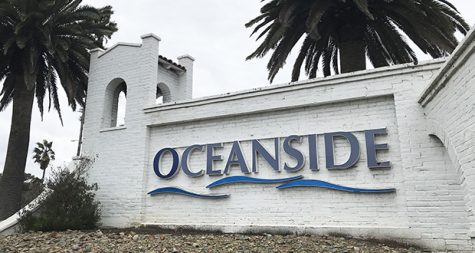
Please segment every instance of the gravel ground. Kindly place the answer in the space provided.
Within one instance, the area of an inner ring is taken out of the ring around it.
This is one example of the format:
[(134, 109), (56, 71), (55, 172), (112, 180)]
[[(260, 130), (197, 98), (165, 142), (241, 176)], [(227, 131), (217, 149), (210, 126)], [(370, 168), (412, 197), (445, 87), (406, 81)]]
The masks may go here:
[(391, 243), (387, 244), (380, 242), (354, 239), (335, 236), (307, 236), (285, 235), (267, 235), (215, 234), (149, 232), (145, 233), (138, 231), (98, 231), (89, 232), (73, 231), (43, 233), (39, 232), (4, 236), (0, 236), (0, 253), (15, 252), (250, 252), (336, 252), (340, 253), (361, 252), (375, 253), (416, 252), (423, 252), (416, 248), (406, 247)]

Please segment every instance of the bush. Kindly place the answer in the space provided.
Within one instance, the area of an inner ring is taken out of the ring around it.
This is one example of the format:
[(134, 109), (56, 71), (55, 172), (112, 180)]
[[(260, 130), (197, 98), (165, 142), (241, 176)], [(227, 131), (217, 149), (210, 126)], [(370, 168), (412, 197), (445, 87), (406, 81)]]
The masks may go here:
[[(24, 177), (25, 179), (23, 183), (22, 192), (21, 207), (23, 208), (42, 193), (44, 189), (43, 183), (40, 179), (33, 175), (28, 173), (25, 173)], [(2, 174), (1, 172), (0, 175), (0, 179), (1, 181)]]
[(44, 186), (42, 180), (31, 174), (27, 173), (25, 173), (25, 180), (23, 184), (22, 195), (21, 207), (23, 208), (36, 198), (43, 192), (44, 188)]
[(54, 171), (52, 176), (46, 185), (51, 192), (41, 200), (40, 209), (36, 212), (27, 211), (21, 214), (20, 223), (21, 231), (58, 231), (70, 229), (74, 230), (93, 229), (97, 227), (100, 216), (99, 202), (94, 200), (97, 184), (88, 185), (85, 176), (85, 169), (79, 167), (76, 171), (72, 172), (65, 169)]

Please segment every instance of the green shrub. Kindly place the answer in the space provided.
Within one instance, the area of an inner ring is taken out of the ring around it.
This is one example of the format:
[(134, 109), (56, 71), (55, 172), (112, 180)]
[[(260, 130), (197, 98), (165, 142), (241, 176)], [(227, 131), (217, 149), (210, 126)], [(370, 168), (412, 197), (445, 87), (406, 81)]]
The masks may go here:
[[(24, 177), (25, 179), (23, 183), (22, 192), (21, 206), (22, 208), (29, 204), (29, 203), (40, 195), (44, 189), (43, 183), (42, 180), (31, 174), (27, 173), (25, 173)], [(2, 174), (1, 172), (0, 175), (0, 179), (1, 181)]]
[(97, 227), (100, 216), (99, 202), (94, 200), (97, 184), (88, 185), (85, 176), (85, 170), (79, 167), (76, 171), (72, 172), (65, 169), (54, 171), (52, 176), (49, 180), (46, 185), (51, 192), (41, 200), (40, 209), (35, 212), (27, 211), (21, 214), (20, 223), (21, 231), (58, 231), (70, 229), (74, 230), (93, 229)]
[(44, 188), (44, 186), (42, 180), (31, 174), (27, 173), (25, 173), (25, 180), (23, 184), (22, 195), (22, 199), (21, 204), (22, 208), (29, 204), (30, 202), (36, 198), (43, 192)]

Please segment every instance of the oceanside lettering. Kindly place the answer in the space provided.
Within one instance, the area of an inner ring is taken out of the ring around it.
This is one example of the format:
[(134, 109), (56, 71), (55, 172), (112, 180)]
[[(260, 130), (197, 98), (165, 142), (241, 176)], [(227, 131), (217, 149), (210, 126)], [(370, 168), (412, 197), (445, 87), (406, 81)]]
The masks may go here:
[[(190, 177), (199, 177), (206, 174), (210, 176), (228, 175), (232, 166), (236, 165), (240, 167), (242, 173), (249, 174), (258, 172), (257, 163), (257, 157), (260, 156), (277, 172), (281, 171), (280, 164), (280, 148), (291, 157), (296, 160), (296, 165), (291, 166), (285, 161), (283, 169), (288, 172), (295, 172), (299, 171), (304, 167), (307, 156), (309, 161), (309, 169), (313, 171), (318, 171), (317, 152), (317, 134), (310, 135), (306, 135), (308, 143), (308, 155), (306, 156), (292, 145), (295, 143), (302, 143), (305, 136), (293, 135), (283, 138), (282, 148), (280, 138), (273, 138), (274, 143), (273, 154), (269, 150), (265, 149), (257, 139), (251, 140), (252, 156), (251, 168), (249, 168), (245, 160), (239, 141), (234, 141), (225, 166), (222, 170), (213, 167), (213, 163), (217, 161), (223, 161), (222, 155), (215, 155), (215, 150), (223, 148), (223, 143), (215, 143), (202, 145), (197, 144), (186, 147), (180, 159), (177, 151), (173, 148), (164, 148), (158, 151), (155, 156), (153, 162), (154, 171), (157, 176), (163, 179), (170, 179), (174, 177), (181, 168), (186, 175)], [(324, 138), (326, 165), (327, 170), (342, 170), (351, 168), (359, 161), (360, 155), (360, 145), (358, 140), (354, 134), (350, 132), (333, 132), (321, 134)], [(388, 150), (388, 143), (376, 144), (374, 139), (378, 135), (387, 135), (386, 127), (385, 128), (364, 130), (367, 159), (367, 165), (369, 169), (388, 169), (392, 167), (389, 161), (378, 162), (377, 157), (377, 151)], [(335, 138), (343, 138), (347, 140), (350, 146), (350, 154), (347, 161), (341, 164), (335, 164), (334, 153), (334, 142)], [(199, 155), (196, 153), (205, 153), (206, 161), (206, 169), (197, 170), (189, 167), (189, 160), (191, 155)], [(171, 155), (172, 159), (171, 167), (167, 174), (162, 173), (160, 158), (167, 153)]]

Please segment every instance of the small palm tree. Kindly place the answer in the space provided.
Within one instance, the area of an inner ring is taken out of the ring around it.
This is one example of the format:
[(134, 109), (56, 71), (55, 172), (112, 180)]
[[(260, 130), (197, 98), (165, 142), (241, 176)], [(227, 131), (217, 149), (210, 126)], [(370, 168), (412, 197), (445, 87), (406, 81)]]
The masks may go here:
[(469, 27), (457, 10), (448, 0), (271, 0), (261, 8), (261, 14), (247, 23), (246, 27), (255, 27), (252, 34), (259, 32), (257, 40), (264, 38), (262, 42), (258, 47), (247, 59), (262, 57), (271, 51), (272, 55), (267, 66), (269, 73), (268, 77), (271, 82), (279, 71), (284, 65), (289, 53), (302, 38), (303, 42), (293, 67), (292, 81), (297, 81), (303, 64), (307, 75), (311, 78), (316, 77), (319, 61), (322, 61), (324, 76), (330, 75), (332, 67), (335, 73), (344, 73), (366, 69), (366, 55), (375, 67), (412, 62), (417, 62), (417, 57), (404, 38), (403, 33), (408, 37), (425, 53), (435, 58), (446, 56), (454, 50), (458, 43), (454, 33), (458, 30), (464, 34), (468, 31)]
[(42, 182), (44, 182), (45, 172), (47, 168), (52, 160), (55, 160), (55, 153), (52, 149), (53, 142), (48, 142), (47, 140), (43, 140), (43, 142), (37, 142), (33, 152), (34, 154), (33, 158), (35, 163), (37, 163), (40, 165), (40, 169), (43, 170), (42, 178)]
[(2, 88), (0, 92), (0, 111), (4, 110), (8, 105), (13, 104), (12, 121), (3, 175), (0, 181), (0, 220), (7, 218), (21, 208), (21, 191), (28, 152), (32, 111), (35, 98), (40, 112), (43, 114), (45, 96), (49, 101), (46, 107), (48, 111), (52, 107), (57, 111), (61, 120), (60, 106), (58, 98), (59, 89), (63, 88), (67, 97), (69, 106), (75, 111), (77, 104), (84, 106), (87, 89), (90, 56), (88, 50), (95, 48), (104, 48), (103, 44), (117, 29), (115, 23), (110, 20), (112, 13), (112, 7), (97, 8), (81, 4), (82, 0), (0, 0), (0, 84)]

